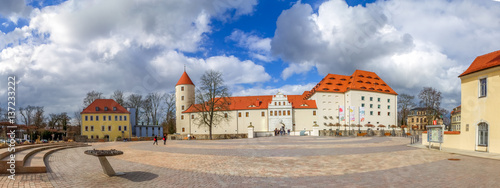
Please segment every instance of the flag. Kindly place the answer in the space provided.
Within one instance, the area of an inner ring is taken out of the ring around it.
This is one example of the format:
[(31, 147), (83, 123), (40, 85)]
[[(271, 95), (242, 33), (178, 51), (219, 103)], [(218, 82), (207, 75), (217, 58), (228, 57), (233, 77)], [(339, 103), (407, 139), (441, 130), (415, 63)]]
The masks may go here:
[(360, 112), (359, 110), (360, 115), (359, 113), (360, 122), (364, 122), (365, 118), (365, 112), (364, 107), (360, 107)]
[(350, 119), (353, 123), (355, 120), (355, 108), (357, 107), (351, 106), (350, 107)]
[(339, 106), (339, 115), (340, 121), (345, 121), (344, 116), (344, 106), (340, 105)]

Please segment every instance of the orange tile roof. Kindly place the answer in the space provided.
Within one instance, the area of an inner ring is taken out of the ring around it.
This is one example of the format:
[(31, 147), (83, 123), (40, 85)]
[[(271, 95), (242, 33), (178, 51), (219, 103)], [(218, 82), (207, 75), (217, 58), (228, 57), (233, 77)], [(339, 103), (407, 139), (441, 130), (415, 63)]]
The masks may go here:
[(472, 63), (465, 72), (458, 76), (460, 77), (476, 72), (490, 68), (498, 66), (500, 66), (500, 50), (498, 51), (492, 52), (484, 55), (478, 56)]
[(398, 94), (380, 78), (376, 73), (367, 71), (360, 70), (356, 70), (351, 76), (340, 75), (334, 74), (329, 74), (322, 79), (312, 90), (303, 94), (304, 98), (307, 99), (312, 96), (316, 92), (336, 92), (343, 93), (350, 90), (357, 90), (377, 92), (384, 93), (393, 94), (397, 95)]
[[(90, 113), (128, 113), (130, 114), (131, 113), (112, 99), (97, 99), (93, 102), (86, 108), (81, 112), (81, 114)], [(96, 111), (96, 107), (99, 107), (99, 111)], [(113, 111), (113, 107), (116, 107), (116, 111)], [(109, 110), (105, 111), (105, 107), (109, 108), (107, 109)]]
[[(244, 110), (263, 109), (267, 109), (272, 100), (273, 95), (266, 95), (262, 96), (245, 96), (229, 97), (230, 106), (229, 104), (229, 110)], [(292, 103), (292, 108), (297, 109), (315, 109), (317, 108), (315, 100), (304, 100), (302, 95), (287, 95), (288, 101)], [(187, 110), (183, 111), (183, 113), (189, 113), (198, 111), (192, 104)]]
[(194, 85), (194, 84), (191, 80), (187, 73), (184, 70), (184, 72), (177, 83), (176, 86), (178, 85), (182, 85), (187, 84)]

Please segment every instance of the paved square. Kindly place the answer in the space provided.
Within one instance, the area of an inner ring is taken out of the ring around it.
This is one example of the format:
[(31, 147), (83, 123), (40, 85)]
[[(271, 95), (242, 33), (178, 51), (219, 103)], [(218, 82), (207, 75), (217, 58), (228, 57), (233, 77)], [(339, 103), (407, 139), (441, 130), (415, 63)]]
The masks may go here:
[[(150, 187), (156, 186), (169, 187), (274, 187), (278, 186), (295, 187), (428, 187), (495, 187), (500, 181), (496, 175), (500, 173), (500, 161), (465, 156), (432, 150), (420, 149), (405, 146), (409, 143), (409, 138), (379, 137), (347, 138), (333, 137), (301, 137), (285, 136), (249, 139), (213, 140), (168, 141), (166, 146), (161, 142), (157, 145), (152, 145), (152, 142), (122, 142), (96, 143), (92, 146), (64, 150), (53, 153), (47, 158), (49, 174), (18, 174), (15, 181), (8, 180), (6, 176), (0, 176), (1, 187)], [(103, 174), (98, 158), (83, 154), (84, 150), (93, 149), (120, 149), (125, 154), (108, 158), (115, 171), (126, 172), (124, 176), (108, 177)], [(461, 160), (447, 160), (452, 158)]]

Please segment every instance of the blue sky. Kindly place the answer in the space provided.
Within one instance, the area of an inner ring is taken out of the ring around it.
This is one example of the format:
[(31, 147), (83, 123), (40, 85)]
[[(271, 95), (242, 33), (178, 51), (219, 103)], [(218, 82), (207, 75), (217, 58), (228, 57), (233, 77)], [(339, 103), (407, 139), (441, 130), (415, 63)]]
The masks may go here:
[[(31, 105), (44, 106), (47, 113), (67, 112), (71, 114), (81, 109), (86, 92), (96, 89), (108, 97), (117, 89), (125, 91), (126, 95), (133, 93), (172, 92), (185, 66), (195, 84), (205, 70), (214, 69), (222, 72), (234, 95), (265, 95), (274, 94), (279, 90), (287, 94), (300, 94), (310, 89), (328, 73), (350, 75), (357, 69), (375, 72), (398, 93), (416, 94), (424, 87), (434, 87), (443, 93), (443, 107), (450, 110), (460, 104), (460, 80), (457, 76), (464, 71), (477, 56), (500, 49), (500, 8), (500, 2), (488, 0), (477, 1), (469, 0), (411, 0), (405, 1), (345, 0), (307, 0), (299, 1), (277, 0), (223, 0), (135, 1), (131, 0), (87, 1), (26, 1), (0, 1), (0, 78), (15, 75), (19, 81), (17, 99), (17, 107)], [(6, 82), (0, 84), (0, 98), (6, 98)], [(0, 100), (0, 105), (4, 106), (6, 102)]]

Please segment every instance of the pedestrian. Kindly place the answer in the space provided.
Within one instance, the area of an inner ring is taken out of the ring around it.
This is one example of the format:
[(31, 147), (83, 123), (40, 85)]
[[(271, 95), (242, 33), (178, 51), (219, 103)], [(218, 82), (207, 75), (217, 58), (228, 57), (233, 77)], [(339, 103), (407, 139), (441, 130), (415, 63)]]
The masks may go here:
[(154, 144), (158, 145), (157, 139), (157, 135), (155, 135), (154, 140), (153, 146), (154, 145), (156, 145)]
[(290, 129), (288, 129), (288, 135), (290, 135)]
[(163, 137), (164, 145), (166, 145), (166, 138), (167, 140), (166, 135), (165, 133)]

